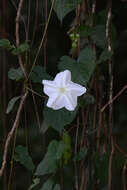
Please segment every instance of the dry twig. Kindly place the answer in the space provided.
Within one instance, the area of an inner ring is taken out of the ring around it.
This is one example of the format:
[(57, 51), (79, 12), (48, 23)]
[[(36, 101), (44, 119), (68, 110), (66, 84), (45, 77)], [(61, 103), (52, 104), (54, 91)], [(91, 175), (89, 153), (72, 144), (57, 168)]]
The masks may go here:
[[(16, 46), (18, 47), (20, 43), (19, 36), (19, 23), (21, 14), (21, 10), (23, 5), (23, 1), (25, 0), (20, 0), (17, 12), (16, 21)], [(19, 66), (20, 64), (21, 70), (22, 70), (25, 77), (27, 80), (27, 74), (24, 67), (21, 55), (22, 54), (18, 54)]]
[(127, 159), (124, 164), (122, 173), (123, 185), (123, 190), (127, 190), (126, 180), (126, 176), (127, 166)]
[(114, 98), (103, 106), (101, 109), (101, 112), (103, 112), (107, 107), (108, 106), (114, 102), (127, 88), (127, 85), (125, 85), (116, 95), (115, 97), (114, 95)]
[[(113, 106), (111, 103), (109, 106), (109, 141), (111, 136), (111, 139), (111, 151), (109, 160), (108, 177), (108, 189), (111, 190), (112, 188), (112, 167), (113, 157), (115, 149), (114, 145), (114, 141), (113, 136), (112, 138), (111, 135), (112, 131), (113, 123)], [(108, 48), (109, 52), (112, 52), (112, 44), (110, 32), (111, 15), (112, 13), (112, 0), (108, 0), (108, 9), (106, 25), (106, 37), (108, 44)], [(110, 103), (112, 101), (113, 93), (113, 71), (112, 56), (109, 60), (109, 99)]]
[(18, 126), (19, 121), (22, 109), (26, 98), (28, 94), (28, 92), (27, 90), (23, 96), (22, 96), (19, 107), (17, 113), (14, 123), (12, 128), (8, 134), (5, 145), (4, 149), (3, 158), (2, 165), (0, 171), (0, 177), (2, 176), (6, 165), (7, 159), (8, 147), (9, 149), (10, 142), (13, 136), (15, 131)]

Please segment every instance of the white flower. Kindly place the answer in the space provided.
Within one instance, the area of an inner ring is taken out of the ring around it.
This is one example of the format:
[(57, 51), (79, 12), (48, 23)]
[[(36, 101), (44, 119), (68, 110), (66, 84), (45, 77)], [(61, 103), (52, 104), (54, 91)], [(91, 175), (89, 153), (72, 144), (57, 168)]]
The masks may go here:
[(65, 107), (67, 110), (72, 111), (76, 108), (77, 104), (77, 97), (80, 96), (86, 92), (86, 88), (82, 86), (71, 81), (71, 73), (69, 70), (65, 70), (65, 71), (58, 73), (53, 81), (47, 80), (43, 80), (42, 82), (44, 85), (44, 93), (49, 96), (48, 102), (47, 103), (47, 107), (49, 107), (55, 110), (61, 109), (61, 108)]

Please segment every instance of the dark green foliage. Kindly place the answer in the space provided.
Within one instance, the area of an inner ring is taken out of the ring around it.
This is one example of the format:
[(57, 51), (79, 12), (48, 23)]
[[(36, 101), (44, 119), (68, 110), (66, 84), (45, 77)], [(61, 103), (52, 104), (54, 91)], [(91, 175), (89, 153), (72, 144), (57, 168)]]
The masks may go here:
[(60, 133), (61, 133), (65, 126), (70, 124), (74, 119), (76, 115), (77, 111), (77, 110), (76, 108), (73, 112), (72, 110), (71, 112), (63, 108), (59, 110), (54, 110), (50, 108), (46, 107), (45, 106), (43, 112), (44, 120), (49, 127), (52, 127)]
[(56, 173), (60, 165), (59, 166), (60, 162), (60, 161), (65, 153), (68, 147), (67, 146), (64, 142), (65, 141), (59, 141), (59, 142), (55, 140), (53, 140), (53, 142), (52, 140), (48, 146), (47, 152), (43, 160), (41, 161), (36, 170), (35, 175), (39, 175), (37, 176), (48, 174)]
[[(18, 131), (16, 135), (16, 142), (13, 138), (14, 134), (11, 137), (7, 151), (7, 159), (5, 172), (0, 180), (0, 189), (35, 190), (66, 190), (83, 189), (92, 190), (96, 189), (101, 190), (105, 190), (109, 189), (109, 173), (112, 174), (112, 190), (121, 190), (125, 188), (123, 182), (126, 181), (126, 173), (125, 169), (127, 165), (126, 158), (127, 136), (126, 122), (127, 123), (126, 89), (101, 113), (101, 109), (109, 100), (109, 96), (115, 96), (126, 83), (126, 62), (127, 58), (126, 54), (127, 28), (125, 20), (127, 11), (126, 1), (122, 0), (118, 2), (112, 1), (112, 6), (108, 6), (108, 1), (97, 1), (94, 13), (94, 1), (74, 0), (54, 0), (32, 1), (25, 2), (21, 5), (19, 0), (7, 1), (4, 9), (4, 0), (1, 0), (0, 11), (0, 35), (6, 39), (0, 39), (0, 66), (1, 73), (0, 86), (0, 102), (1, 106), (0, 113), (0, 164), (2, 165), (3, 154), (6, 149), (5, 144), (8, 137), (9, 130), (13, 129), (13, 125), (18, 112), (20, 98), (24, 92), (28, 90), (28, 94), (27, 98), (24, 102), (18, 122)], [(42, 80), (53, 80), (57, 73), (68, 69), (71, 73), (72, 81), (86, 87), (87, 92), (78, 98), (78, 103), (76, 109), (70, 112), (63, 108), (56, 111), (46, 106), (47, 97), (43, 95), (43, 89)], [(26, 80), (18, 62), (20, 56), (22, 60), (22, 64), (30, 79)], [(16, 46), (17, 37), (15, 32), (17, 22), (19, 24), (19, 47)], [(21, 12), (19, 22), (15, 21), (18, 8), (21, 7)], [(16, 143), (16, 149), (13, 157), (13, 143)], [(108, 15), (109, 8), (111, 8), (111, 21)], [(109, 51), (109, 40), (112, 46), (112, 51)], [(113, 108), (113, 115), (109, 112), (111, 105)], [(44, 34), (44, 40), (41, 47), (39, 46)], [(113, 116), (113, 125), (110, 129), (111, 122)], [(108, 28), (109, 34), (107, 39), (106, 33)], [(17, 144), (26, 144), (28, 147), (22, 146)], [(31, 150), (32, 158), (29, 154), (29, 148)], [(15, 162), (10, 162), (12, 156), (13, 158)], [(109, 23), (109, 29), (107, 26), (107, 20)], [(11, 180), (10, 186), (7, 182)], [(36, 58), (36, 65), (33, 64)], [(111, 80), (113, 77), (113, 84)], [(77, 183), (79, 187), (76, 187)]]
[(37, 83), (41, 83), (42, 85), (42, 81), (43, 79), (47, 80), (51, 80), (53, 78), (48, 74), (47, 74), (44, 68), (45, 67), (42, 67), (38, 65), (36, 65), (33, 70), (31, 74), (30, 75), (30, 80), (31, 78), (32, 82)]
[(67, 69), (71, 71), (72, 75), (72, 79), (73, 81), (83, 85), (86, 85), (88, 82), (90, 78), (94, 71), (96, 64), (96, 58), (95, 54), (91, 48), (89, 47), (88, 47), (81, 51), (81, 52), (77, 60), (77, 62), (71, 58), (66, 56), (62, 57), (60, 62), (59, 67), (60, 70), (64, 70)]
[(76, 8), (78, 4), (82, 2), (82, 0), (55, 0), (54, 5), (54, 10), (56, 13), (58, 18), (62, 23), (63, 18), (70, 12)]
[(20, 145), (16, 147), (14, 156), (14, 160), (20, 163), (21, 164), (27, 169), (32, 172), (33, 172), (35, 166), (34, 165), (32, 159), (29, 154), (27, 148)]
[(77, 61), (78, 61), (80, 69), (80, 72), (84, 77), (87, 84), (94, 71), (96, 64), (96, 57), (95, 52), (91, 49), (93, 48), (88, 47), (86, 48), (81, 51)]
[(53, 189), (54, 190), (60, 190), (60, 185), (58, 184), (57, 183)]
[(52, 190), (53, 184), (54, 186), (54, 183), (52, 179), (48, 179), (43, 185), (43, 187), (39, 190)]
[(58, 167), (58, 164), (56, 160), (57, 160), (56, 158), (56, 154), (58, 146), (58, 142), (56, 140), (52, 140), (54, 141), (51, 141), (48, 147), (47, 152), (43, 160), (41, 161), (36, 170), (35, 175), (43, 175), (48, 174), (55, 173)]
[(23, 78), (23, 73), (20, 67), (17, 69), (11, 68), (8, 73), (8, 78), (12, 80), (16, 80), (17, 81)]
[(106, 47), (102, 52), (99, 58), (98, 63), (102, 63), (106, 61), (111, 58), (111, 57), (113, 54), (111, 51), (110, 53)]
[(62, 136), (62, 139), (65, 145), (65, 150), (64, 148), (63, 156), (64, 164), (67, 164), (71, 157), (72, 150), (71, 143), (71, 138), (67, 132), (64, 132)]
[(100, 155), (97, 153), (96, 152), (95, 157), (94, 162), (95, 160), (96, 174), (97, 178), (99, 179), (102, 184), (106, 185), (108, 181), (108, 174), (109, 160), (109, 155), (106, 153), (104, 153)]
[(17, 48), (13, 49), (12, 52), (13, 55), (17, 55), (25, 52), (29, 50), (29, 46), (26, 42), (22, 44)]
[(18, 97), (14, 97), (9, 101), (6, 112), (7, 114), (11, 112), (15, 104), (20, 97), (21, 99), (21, 96), (16, 96)]
[(33, 178), (33, 182), (29, 188), (29, 190), (33, 189), (35, 187), (40, 183), (40, 179), (39, 178), (35, 178), (34, 180)]
[(105, 48), (107, 44), (106, 35), (106, 30), (105, 25), (96, 25), (93, 30), (91, 37), (92, 37), (93, 41), (96, 45), (97, 46), (101, 48)]
[(75, 161), (79, 161), (83, 159), (84, 159), (87, 154), (87, 148), (81, 148), (79, 152), (75, 155), (74, 160)]
[(0, 46), (1, 48), (5, 48), (9, 50), (13, 49), (13, 47), (11, 45), (10, 41), (7, 39), (1, 39), (0, 42)]
[(66, 69), (71, 71), (72, 77), (72, 81), (75, 82), (80, 83), (78, 84), (84, 85), (85, 83), (85, 79), (81, 73), (80, 72), (80, 68), (76, 61), (70, 57), (68, 56), (63, 56), (60, 61), (59, 65), (58, 66), (59, 70), (64, 71), (62, 70), (66, 70)]

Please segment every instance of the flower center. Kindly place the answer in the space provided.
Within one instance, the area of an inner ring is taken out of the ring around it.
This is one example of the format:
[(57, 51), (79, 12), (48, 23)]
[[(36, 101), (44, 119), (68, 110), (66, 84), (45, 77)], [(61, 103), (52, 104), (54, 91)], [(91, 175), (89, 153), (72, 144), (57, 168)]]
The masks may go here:
[(66, 89), (64, 88), (60, 88), (60, 91), (62, 94), (66, 93)]

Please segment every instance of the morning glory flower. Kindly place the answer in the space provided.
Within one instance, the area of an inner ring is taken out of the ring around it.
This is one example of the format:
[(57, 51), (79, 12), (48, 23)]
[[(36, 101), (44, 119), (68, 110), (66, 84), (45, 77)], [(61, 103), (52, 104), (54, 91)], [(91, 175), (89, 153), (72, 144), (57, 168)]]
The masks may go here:
[(49, 107), (55, 110), (61, 109), (61, 108), (65, 107), (67, 110), (72, 111), (76, 108), (77, 104), (77, 97), (80, 96), (86, 92), (86, 88), (78, 84), (71, 81), (71, 73), (69, 70), (65, 70), (65, 71), (58, 73), (53, 81), (47, 80), (43, 80), (42, 82), (44, 86), (44, 93), (49, 96), (49, 98), (47, 102), (47, 107)]

